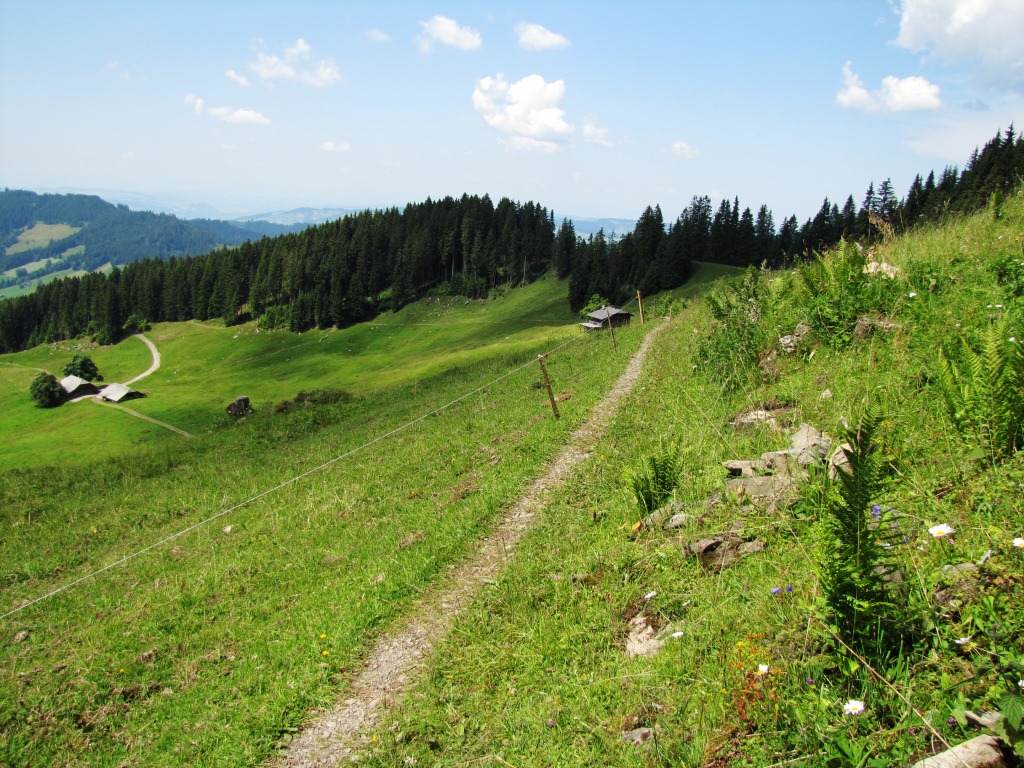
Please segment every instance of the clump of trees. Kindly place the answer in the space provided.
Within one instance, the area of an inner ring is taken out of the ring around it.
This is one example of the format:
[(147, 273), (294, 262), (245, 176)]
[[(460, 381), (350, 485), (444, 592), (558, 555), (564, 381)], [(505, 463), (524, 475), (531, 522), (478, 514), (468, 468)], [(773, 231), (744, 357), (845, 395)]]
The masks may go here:
[(99, 372), (97, 367), (93, 360), (89, 357), (81, 354), (76, 354), (71, 361), (64, 366), (62, 372), (64, 376), (76, 376), (89, 381), (103, 381), (103, 377)]
[(35, 376), (30, 385), (30, 396), (36, 403), (38, 407), (52, 407), (62, 404), (64, 397), (64, 391), (53, 375), (45, 372), (40, 372)]

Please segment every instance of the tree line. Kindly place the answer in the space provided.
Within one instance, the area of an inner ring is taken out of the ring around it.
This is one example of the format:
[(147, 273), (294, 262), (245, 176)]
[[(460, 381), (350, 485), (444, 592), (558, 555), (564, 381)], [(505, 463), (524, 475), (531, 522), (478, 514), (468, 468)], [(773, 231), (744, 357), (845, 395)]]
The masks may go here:
[(897, 232), (953, 212), (967, 212), (985, 205), (992, 194), (1010, 191), (1024, 175), (1024, 141), (1009, 127), (973, 153), (964, 170), (948, 166), (940, 175), (917, 176), (903, 199), (897, 199), (890, 180), (869, 187), (859, 208), (851, 194), (841, 208), (826, 198), (817, 214), (800, 225), (794, 215), (777, 223), (765, 204), (755, 213), (734, 197), (714, 207), (708, 196), (696, 196), (675, 220), (667, 223), (659, 206), (646, 208), (632, 231), (616, 238), (601, 231), (586, 239), (577, 236), (571, 221), (565, 220), (556, 228), (554, 214), (539, 204), (465, 195), (355, 214), (298, 232), (256, 240), (193, 257), (140, 260), (121, 269), (55, 281), (28, 295), (0, 302), (0, 353), (20, 350), (40, 343), (92, 334), (102, 343), (116, 340), (127, 323), (222, 318), (227, 325), (258, 317), (265, 326), (301, 331), (314, 327), (346, 326), (398, 308), (428, 291), (481, 298), (496, 286), (527, 283), (550, 269), (567, 280), (569, 305), (577, 311), (596, 293), (618, 304), (638, 290), (648, 294), (684, 284), (695, 260), (743, 266), (784, 264), (847, 239), (870, 240), (879, 235), (874, 221), (883, 220)]
[(763, 204), (754, 214), (749, 207), (741, 208), (738, 198), (725, 199), (715, 208), (708, 196), (695, 196), (674, 222), (665, 222), (660, 206), (646, 208), (632, 231), (617, 238), (602, 231), (575, 245), (570, 261), (556, 254), (555, 265), (560, 276), (569, 278), (569, 303), (574, 311), (581, 309), (595, 293), (616, 304), (624, 302), (638, 290), (647, 295), (684, 284), (695, 260), (742, 266), (767, 264), (776, 267), (835, 246), (842, 238), (870, 241), (881, 235), (872, 220), (882, 220), (897, 233), (927, 221), (934, 221), (949, 213), (965, 213), (984, 207), (992, 194), (1006, 194), (1024, 178), (1024, 141), (1011, 127), (998, 133), (979, 150), (975, 149), (963, 170), (948, 165), (940, 174), (917, 175), (902, 200), (897, 197), (890, 179), (869, 186), (859, 207), (851, 194), (841, 206), (825, 198), (817, 213), (802, 224), (792, 215), (777, 225), (772, 212)]
[(549, 268), (554, 237), (554, 214), (536, 203), (517, 204), (504, 197), (496, 206), (490, 198), (464, 195), (458, 200), (449, 197), (385, 210), (367, 211), (286, 235), (249, 241), (236, 248), (221, 248), (199, 257), (141, 260), (106, 274), (96, 273), (45, 284), (31, 294), (0, 302), (0, 352), (10, 352), (40, 343), (93, 333), (100, 342), (116, 340), (129, 316), (154, 322), (220, 318), (230, 325), (249, 318), (271, 318), (271, 324), (299, 331), (314, 327), (344, 326), (373, 318), (381, 310), (399, 308), (428, 289), (477, 298), (500, 284), (530, 282)]

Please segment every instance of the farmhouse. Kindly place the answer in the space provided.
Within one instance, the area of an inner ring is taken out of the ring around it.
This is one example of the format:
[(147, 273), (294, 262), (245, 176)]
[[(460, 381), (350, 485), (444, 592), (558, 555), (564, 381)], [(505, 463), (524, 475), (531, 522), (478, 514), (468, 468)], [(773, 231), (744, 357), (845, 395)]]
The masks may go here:
[(60, 381), (60, 385), (64, 390), (69, 398), (93, 395), (98, 392), (97, 387), (89, 381), (77, 376), (69, 375), (64, 378)]
[(578, 324), (586, 331), (628, 325), (632, 316), (630, 312), (611, 306), (604, 306), (588, 314), (589, 321)]
[(137, 398), (145, 396), (141, 393), (131, 389), (124, 384), (114, 383), (103, 388), (100, 392), (100, 396), (105, 400), (112, 402), (120, 402), (124, 400)]

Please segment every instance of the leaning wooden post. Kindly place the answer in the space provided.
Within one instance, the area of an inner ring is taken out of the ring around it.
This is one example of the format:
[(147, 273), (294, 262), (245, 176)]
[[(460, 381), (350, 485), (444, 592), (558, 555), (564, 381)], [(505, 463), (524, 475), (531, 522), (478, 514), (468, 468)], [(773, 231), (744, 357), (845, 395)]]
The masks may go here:
[(636, 295), (639, 309), (641, 324), (645, 324), (644, 310), (642, 297), (640, 291), (638, 290)]
[(554, 415), (557, 420), (560, 416), (550, 383), (546, 368), (544, 364), (544, 360), (547, 356), (547, 354), (538, 354), (538, 359), (545, 383)]
[(614, 332), (614, 327), (610, 314), (607, 319), (613, 345), (613, 350), (616, 355), (617, 353), (617, 345)]

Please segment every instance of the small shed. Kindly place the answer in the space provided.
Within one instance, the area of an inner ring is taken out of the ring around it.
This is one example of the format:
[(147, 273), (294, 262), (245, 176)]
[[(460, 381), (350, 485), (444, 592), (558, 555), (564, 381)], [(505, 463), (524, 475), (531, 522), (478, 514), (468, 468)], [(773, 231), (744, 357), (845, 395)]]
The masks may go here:
[(579, 324), (582, 329), (586, 331), (594, 330), (612, 327), (618, 327), (629, 324), (633, 314), (613, 306), (603, 306), (597, 310), (588, 313), (588, 321)]
[(100, 391), (100, 395), (104, 400), (117, 403), (125, 400), (143, 397), (143, 394), (130, 388), (123, 384), (117, 383), (113, 383), (105, 387)]
[(69, 398), (72, 398), (96, 394), (98, 391), (97, 387), (91, 382), (78, 376), (70, 375), (64, 378), (60, 381), (60, 385), (64, 390)]

